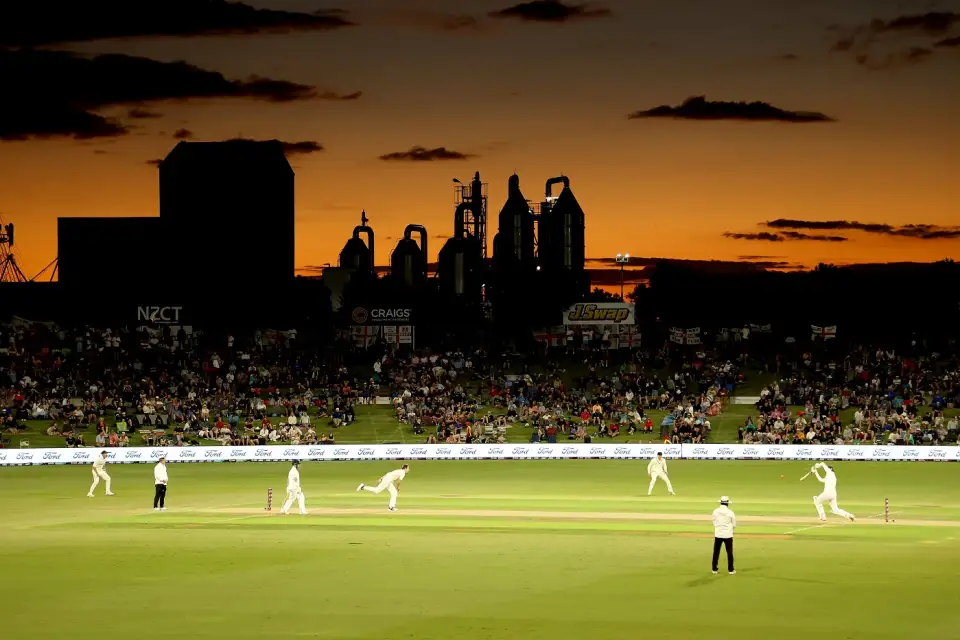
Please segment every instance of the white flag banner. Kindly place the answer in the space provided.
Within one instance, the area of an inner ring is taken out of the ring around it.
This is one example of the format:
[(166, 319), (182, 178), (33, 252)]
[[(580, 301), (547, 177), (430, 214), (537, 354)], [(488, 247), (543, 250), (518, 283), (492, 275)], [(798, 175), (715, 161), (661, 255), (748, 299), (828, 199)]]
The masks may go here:
[(355, 343), (359, 346), (364, 347), (368, 347), (374, 344), (377, 340), (380, 333), (381, 327), (377, 326), (363, 325), (353, 325), (351, 328), (351, 334)]
[(626, 348), (631, 349), (640, 347), (640, 333), (637, 331), (635, 326), (622, 325), (618, 336), (617, 337), (617, 348)]
[(835, 338), (837, 333), (837, 325), (825, 326), (811, 325), (812, 337), (814, 339), (821, 339), (825, 340)]
[(700, 327), (695, 327), (686, 330), (685, 336), (686, 340), (686, 344), (691, 345), (697, 345), (701, 344), (701, 331)]
[(686, 332), (682, 329), (677, 327), (672, 327), (670, 330), (670, 341), (679, 344), (684, 344)]

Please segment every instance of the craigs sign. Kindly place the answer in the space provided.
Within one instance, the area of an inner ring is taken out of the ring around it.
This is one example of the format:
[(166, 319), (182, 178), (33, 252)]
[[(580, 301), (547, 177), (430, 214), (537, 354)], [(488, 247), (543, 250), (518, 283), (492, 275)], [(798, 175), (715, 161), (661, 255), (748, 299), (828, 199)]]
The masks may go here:
[(635, 324), (635, 306), (631, 304), (619, 303), (578, 303), (569, 308), (564, 315), (564, 325), (590, 324)]
[(412, 319), (412, 310), (409, 308), (375, 308), (355, 307), (351, 313), (351, 319), (354, 324), (362, 325), (365, 324), (409, 324)]

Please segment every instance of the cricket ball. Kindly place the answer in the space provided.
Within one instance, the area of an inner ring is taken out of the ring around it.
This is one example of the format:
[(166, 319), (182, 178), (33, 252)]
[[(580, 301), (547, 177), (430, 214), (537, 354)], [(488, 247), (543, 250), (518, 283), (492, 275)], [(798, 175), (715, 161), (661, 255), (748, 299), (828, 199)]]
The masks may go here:
[(784, 475), (781, 474), (780, 477), (780, 479), (784, 479)]

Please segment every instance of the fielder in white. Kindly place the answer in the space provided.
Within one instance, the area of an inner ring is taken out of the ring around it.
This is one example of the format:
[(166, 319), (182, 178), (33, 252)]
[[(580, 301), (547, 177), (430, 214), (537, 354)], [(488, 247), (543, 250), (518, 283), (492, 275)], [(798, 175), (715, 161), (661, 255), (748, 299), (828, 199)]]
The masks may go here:
[(111, 490), (111, 477), (105, 470), (106, 461), (108, 457), (108, 451), (102, 451), (100, 457), (95, 460), (92, 466), (92, 470), (93, 480), (87, 495), (89, 497), (94, 497), (94, 491), (102, 478), (106, 485), (106, 495), (111, 496), (115, 495)]
[(298, 502), (299, 508), (299, 512), (302, 516), (307, 514), (305, 507), (305, 497), (300, 486), (299, 461), (294, 460), (291, 468), (288, 474), (287, 497), (282, 507), (281, 512), (286, 516), (295, 498)]
[(675, 495), (672, 485), (667, 474), (667, 463), (661, 452), (658, 452), (656, 457), (650, 461), (647, 468), (647, 472), (651, 479), (647, 495), (651, 495), (657, 480), (662, 479), (665, 483), (670, 495)]
[(376, 487), (370, 487), (362, 483), (357, 488), (358, 492), (364, 490), (376, 494), (378, 494), (385, 490), (389, 491), (390, 497), (388, 508), (391, 511), (396, 511), (396, 504), (398, 493), (398, 489), (397, 485), (404, 479), (409, 470), (409, 464), (404, 464), (401, 468), (390, 472), (380, 478)]
[[(820, 462), (815, 464), (810, 470), (815, 476), (824, 486), (821, 494), (813, 497), (813, 501), (816, 507), (820, 520), (825, 522), (826, 518), (823, 502), (830, 504), (832, 513), (839, 516), (844, 517), (852, 521), (856, 520), (854, 515), (838, 507), (837, 500), (837, 478), (832, 468), (824, 463)], [(825, 471), (822, 478), (817, 469)]]

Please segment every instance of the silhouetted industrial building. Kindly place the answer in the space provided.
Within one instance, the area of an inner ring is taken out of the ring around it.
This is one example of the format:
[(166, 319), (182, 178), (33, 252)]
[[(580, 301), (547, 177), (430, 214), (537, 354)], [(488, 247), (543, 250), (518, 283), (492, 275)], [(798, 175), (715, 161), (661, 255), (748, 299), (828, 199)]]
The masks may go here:
[(502, 274), (506, 278), (512, 277), (529, 278), (535, 272), (537, 264), (536, 250), (535, 219), (534, 211), (520, 189), (520, 178), (515, 174), (508, 179), (508, 197), (499, 215), (498, 224), (498, 232), (494, 238), (494, 260), (497, 272)]
[(59, 218), (58, 223), (59, 279), (64, 289), (79, 290), (86, 286), (107, 287), (137, 283), (144, 296), (174, 286), (186, 287), (183, 277), (197, 281), (193, 288), (210, 287), (208, 294), (266, 285), (279, 287), (293, 281), (295, 244), (294, 173), (278, 141), (235, 140), (223, 142), (180, 142), (159, 165), (160, 197), (160, 218)]
[[(375, 270), (375, 234), (373, 228), (367, 225), (368, 219), (364, 210), (361, 214), (361, 224), (354, 227), (352, 234), (339, 254), (339, 267), (353, 273), (358, 272), (374, 274)], [(367, 234), (367, 244), (361, 239), (360, 234)]]
[[(436, 289), (444, 303), (452, 303), (464, 309), (480, 308), (482, 303), (490, 303), (496, 316), (498, 308), (505, 312), (502, 317), (507, 321), (512, 313), (532, 305), (543, 310), (546, 317), (554, 318), (555, 308), (581, 300), (590, 290), (585, 265), (585, 217), (566, 177), (550, 178), (546, 183), (542, 202), (531, 205), (520, 189), (520, 179), (516, 174), (509, 177), (507, 199), (498, 216), (498, 231), (494, 239), (492, 266), (487, 259), (487, 191), (478, 171), (470, 183), (456, 182), (453, 235), (443, 245), (438, 255)], [(422, 225), (410, 224), (391, 255), (390, 270), (393, 285), (398, 285), (407, 291), (421, 289), (428, 277), (428, 233)], [(331, 273), (331, 283), (343, 273), (373, 275), (378, 271), (374, 263), (375, 235), (364, 213), (340, 253), (338, 273)], [(559, 195), (553, 196), (554, 185), (563, 184)], [(523, 311), (525, 319), (534, 319), (530, 313)], [(420, 235), (418, 243), (413, 234)]]
[[(494, 240), (494, 271), (496, 278), (495, 300), (507, 308), (517, 307), (529, 299), (534, 286), (540, 302), (555, 301), (561, 304), (569, 304), (578, 300), (589, 291), (589, 281), (585, 268), (585, 215), (570, 187), (569, 178), (560, 176), (546, 181), (543, 201), (532, 206), (520, 190), (519, 177), (513, 174), (508, 181), (508, 196), (499, 216), (499, 229)], [(553, 196), (553, 186), (561, 183), (564, 187), (558, 196)]]
[[(538, 219), (538, 259), (541, 272), (546, 279), (563, 289), (575, 291), (577, 295), (583, 295), (589, 292), (589, 284), (585, 270), (585, 218), (584, 213), (570, 187), (569, 179), (565, 177), (550, 178), (546, 183), (544, 200), (540, 205)], [(552, 194), (553, 184), (563, 183), (563, 189), (555, 198)]]
[(111, 288), (104, 289), (103, 284), (112, 287), (143, 286), (163, 275), (162, 265), (171, 258), (169, 248), (165, 249), (166, 236), (160, 217), (60, 217), (58, 221), (58, 278), (62, 288), (80, 291), (86, 288), (97, 291), (98, 296), (110, 296)]
[[(416, 224), (410, 224), (405, 228), (403, 236), (399, 241), (391, 256), (391, 273), (395, 281), (407, 287), (416, 287), (422, 285), (427, 278), (428, 266), (428, 245), (427, 232), (424, 226)], [(414, 232), (419, 233), (420, 239), (419, 245), (412, 237)]]
[(160, 164), (160, 216), (169, 231), (175, 235), (174, 242), (184, 250), (178, 254), (189, 259), (189, 272), (208, 283), (282, 284), (294, 278), (295, 231), (294, 174), (279, 141), (232, 140), (223, 142), (180, 142)]
[(454, 216), (454, 234), (442, 247), (438, 256), (438, 272), (441, 295), (448, 300), (467, 306), (475, 306), (482, 303), (486, 268), (486, 220), (487, 198), (484, 186), (477, 171), (469, 186), (458, 183), (457, 196), (458, 202)]

